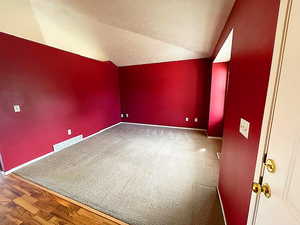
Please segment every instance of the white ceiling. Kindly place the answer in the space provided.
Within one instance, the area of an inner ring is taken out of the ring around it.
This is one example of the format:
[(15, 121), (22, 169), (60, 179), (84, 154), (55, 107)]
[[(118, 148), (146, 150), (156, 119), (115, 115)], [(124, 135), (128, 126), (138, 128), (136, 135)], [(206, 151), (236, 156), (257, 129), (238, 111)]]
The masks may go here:
[(122, 0), (12, 0), (1, 0), (0, 6), (1, 10), (0, 17), (0, 31), (88, 57), (99, 60), (110, 60), (119, 66), (188, 59), (210, 57), (219, 36), (233, 6), (234, 0)]
[(215, 63), (224, 62), (229, 62), (231, 60), (232, 46), (233, 40), (234, 30), (232, 29), (225, 41), (223, 45), (219, 51), (216, 57), (213, 62)]

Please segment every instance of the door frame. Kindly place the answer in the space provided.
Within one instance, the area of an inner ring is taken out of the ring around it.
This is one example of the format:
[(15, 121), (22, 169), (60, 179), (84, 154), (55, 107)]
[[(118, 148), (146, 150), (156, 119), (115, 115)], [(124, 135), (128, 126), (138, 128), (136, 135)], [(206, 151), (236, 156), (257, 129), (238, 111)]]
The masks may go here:
[[(280, 0), (280, 6), (274, 48), (271, 68), (266, 100), (260, 137), (259, 146), (254, 177), (254, 182), (262, 182), (264, 174), (264, 166), (263, 162), (268, 152), (269, 148), (270, 136), (271, 136), (274, 114), (276, 107), (278, 90), (280, 82), (282, 68), (282, 64), (285, 53), (285, 48), (288, 28), (289, 28), (290, 15), (292, 6), (294, 0)], [(247, 225), (256, 225), (256, 220), (258, 209), (259, 204), (260, 196), (252, 193), (249, 210)]]
[(4, 174), (4, 169), (3, 160), (1, 152), (0, 153), (0, 175), (3, 174)]

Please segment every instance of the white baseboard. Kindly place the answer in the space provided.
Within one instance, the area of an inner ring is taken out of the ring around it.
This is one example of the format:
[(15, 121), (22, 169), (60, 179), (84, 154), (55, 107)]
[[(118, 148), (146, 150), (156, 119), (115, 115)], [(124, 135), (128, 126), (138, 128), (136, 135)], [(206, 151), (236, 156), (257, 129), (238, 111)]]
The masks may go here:
[(160, 125), (150, 124), (137, 123), (127, 122), (121, 122), (121, 124), (130, 124), (134, 125), (147, 126), (158, 127), (167, 128), (182, 129), (188, 130), (192, 130), (207, 131), (206, 129), (194, 128), (183, 127), (171, 126)]
[[(167, 126), (151, 124), (134, 123), (126, 122), (120, 122), (118, 123), (113, 125), (109, 127), (103, 129), (93, 134), (83, 138), (79, 141), (73, 144), (76, 144), (88, 139), (103, 132), (116, 126), (122, 124), (128, 124), (139, 125), (156, 127), (171, 128), (180, 129), (191, 130), (208, 131), (205, 129), (193, 128), (181, 127), (171, 126)], [(2, 175), (7, 175), (16, 171), (17, 170), (27, 166), (38, 161), (47, 157), (55, 153), (57, 153), (57, 151), (52, 151), (42, 156), (27, 162), (12, 169), (7, 171), (0, 171)], [(61, 148), (60, 150), (62, 150)]]
[[(9, 175), (11, 173), (15, 172), (17, 170), (27, 166), (38, 161), (47, 157), (58, 152), (59, 151), (52, 151), (42, 156), (27, 162), (12, 169), (7, 171), (0, 171), (2, 175)], [(103, 129), (94, 134), (88, 136), (83, 138), (78, 142), (74, 143), (75, 144), (76, 144), (83, 141), (88, 139), (92, 137), (109, 129), (120, 124), (121, 122), (118, 123), (113, 125), (109, 127)], [(62, 150), (61, 148), (60, 150)]]
[(83, 141), (88, 139), (103, 132), (116, 126), (122, 124), (122, 122), (120, 122), (118, 123), (103, 129), (93, 134), (83, 138)]
[(220, 203), (222, 211), (222, 213), (225, 225), (227, 225), (227, 222), (224, 208), (223, 203), (219, 190), (218, 186), (217, 188), (217, 191)]
[(222, 137), (208, 136), (208, 139), (212, 139), (223, 140), (223, 138)]
[(27, 162), (12, 169), (8, 171), (2, 171), (3, 175), (7, 175), (11, 173), (16, 171), (17, 170), (29, 165), (30, 164), (31, 164), (47, 157), (55, 153), (57, 153), (53, 151), (51, 152), (50, 152), (44, 155), (32, 160)]

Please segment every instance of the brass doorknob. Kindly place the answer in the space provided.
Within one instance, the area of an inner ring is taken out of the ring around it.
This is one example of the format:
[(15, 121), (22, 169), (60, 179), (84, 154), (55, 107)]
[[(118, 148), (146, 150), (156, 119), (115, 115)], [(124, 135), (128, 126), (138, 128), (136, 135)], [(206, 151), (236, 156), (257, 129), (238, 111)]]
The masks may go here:
[(258, 183), (253, 183), (252, 190), (253, 192), (259, 195), (261, 192), (261, 185)]
[(258, 195), (262, 193), (264, 193), (264, 194), (266, 198), (270, 198), (271, 196), (271, 189), (269, 185), (270, 184), (265, 184), (261, 186), (259, 183), (253, 183), (252, 190), (252, 191)]
[(268, 185), (267, 183), (262, 186), (262, 191), (264, 194), (266, 198), (270, 198), (271, 196), (271, 189), (269, 185), (269, 183)]
[(275, 161), (271, 159), (267, 159), (265, 163), (264, 164), (268, 172), (273, 173), (277, 172), (276, 171), (276, 166)]

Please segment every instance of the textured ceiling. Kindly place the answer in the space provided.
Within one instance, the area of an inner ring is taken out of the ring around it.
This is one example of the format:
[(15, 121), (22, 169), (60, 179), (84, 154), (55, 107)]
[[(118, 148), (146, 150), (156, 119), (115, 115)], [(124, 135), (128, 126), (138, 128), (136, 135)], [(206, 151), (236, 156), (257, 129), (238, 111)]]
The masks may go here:
[(234, 0), (144, 0), (36, 0), (2, 0), (0, 4), (1, 9), (0, 20), (0, 31), (78, 54), (99, 60), (110, 60), (119, 66), (197, 58), (211, 57), (210, 56), (234, 3)]

